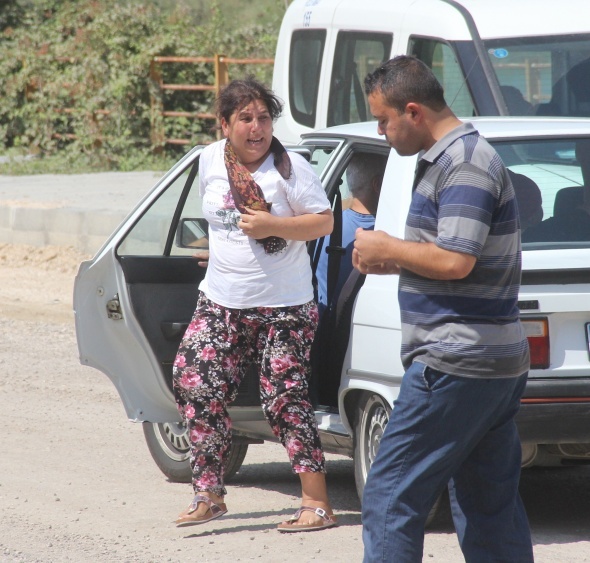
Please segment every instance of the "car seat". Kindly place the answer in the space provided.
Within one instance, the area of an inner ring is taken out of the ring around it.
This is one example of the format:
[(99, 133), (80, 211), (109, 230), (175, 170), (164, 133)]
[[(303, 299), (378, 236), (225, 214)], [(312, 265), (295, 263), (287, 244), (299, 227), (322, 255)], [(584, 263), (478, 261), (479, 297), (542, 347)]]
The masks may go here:
[(584, 186), (572, 186), (568, 187), (562, 188), (557, 192), (555, 197), (553, 215), (556, 217), (570, 215), (572, 210), (573, 210), (580, 206), (583, 202), (583, 194)]

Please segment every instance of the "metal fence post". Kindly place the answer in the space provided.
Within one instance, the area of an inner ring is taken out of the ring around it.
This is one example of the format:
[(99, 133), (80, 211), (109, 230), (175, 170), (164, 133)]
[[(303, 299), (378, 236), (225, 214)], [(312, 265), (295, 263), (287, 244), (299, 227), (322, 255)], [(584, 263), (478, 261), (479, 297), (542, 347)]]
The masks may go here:
[(165, 134), (163, 119), (163, 95), (162, 84), (163, 84), (160, 65), (153, 57), (150, 63), (150, 70), (149, 74), (151, 83), (150, 86), (150, 140), (155, 153), (160, 153), (164, 150)]

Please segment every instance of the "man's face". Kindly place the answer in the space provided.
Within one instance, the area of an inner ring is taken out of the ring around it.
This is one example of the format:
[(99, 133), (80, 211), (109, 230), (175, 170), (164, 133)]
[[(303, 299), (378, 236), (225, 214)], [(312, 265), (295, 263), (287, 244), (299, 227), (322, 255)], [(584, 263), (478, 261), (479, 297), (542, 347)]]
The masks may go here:
[(389, 145), (396, 150), (396, 152), (402, 156), (409, 156), (418, 153), (421, 149), (419, 135), (414, 123), (412, 113), (408, 110), (400, 114), (397, 110), (388, 105), (383, 95), (380, 91), (376, 91), (368, 96), (368, 101), (371, 113), (377, 119), (378, 125), (378, 134), (384, 135)]

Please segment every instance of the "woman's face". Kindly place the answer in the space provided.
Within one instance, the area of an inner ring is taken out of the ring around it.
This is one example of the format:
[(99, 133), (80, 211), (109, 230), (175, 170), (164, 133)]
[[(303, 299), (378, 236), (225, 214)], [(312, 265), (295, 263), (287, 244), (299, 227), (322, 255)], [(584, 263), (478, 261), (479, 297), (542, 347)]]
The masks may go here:
[(222, 118), (221, 123), (223, 134), (229, 139), (240, 162), (252, 171), (256, 170), (266, 157), (272, 140), (273, 128), (272, 118), (265, 103), (261, 100), (257, 99), (236, 111), (230, 117), (229, 122)]

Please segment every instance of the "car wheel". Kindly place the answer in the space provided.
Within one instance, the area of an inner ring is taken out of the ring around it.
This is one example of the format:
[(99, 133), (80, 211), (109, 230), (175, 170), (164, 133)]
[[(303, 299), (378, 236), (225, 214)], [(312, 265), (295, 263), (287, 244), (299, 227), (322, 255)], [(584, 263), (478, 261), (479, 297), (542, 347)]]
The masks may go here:
[[(362, 500), (366, 480), (371, 466), (377, 454), (384, 431), (389, 419), (391, 409), (387, 402), (379, 395), (371, 393), (364, 393), (359, 400), (354, 432), (354, 458), (355, 480), (358, 496)], [(442, 502), (443, 494), (436, 501), (430, 511), (426, 522), (427, 526), (432, 522)]]
[(361, 501), (368, 473), (378, 451), (381, 439), (388, 421), (391, 409), (379, 395), (364, 392), (359, 402), (354, 431), (354, 458), (355, 480), (358, 495)]
[[(158, 467), (170, 481), (181, 483), (191, 483), (192, 475), (189, 459), (189, 443), (185, 426), (181, 423), (155, 423), (143, 422), (143, 429), (148, 448), (153, 459)], [(224, 481), (229, 481), (240, 469), (248, 449), (248, 444), (237, 441), (233, 443), (230, 449), (224, 477)]]

